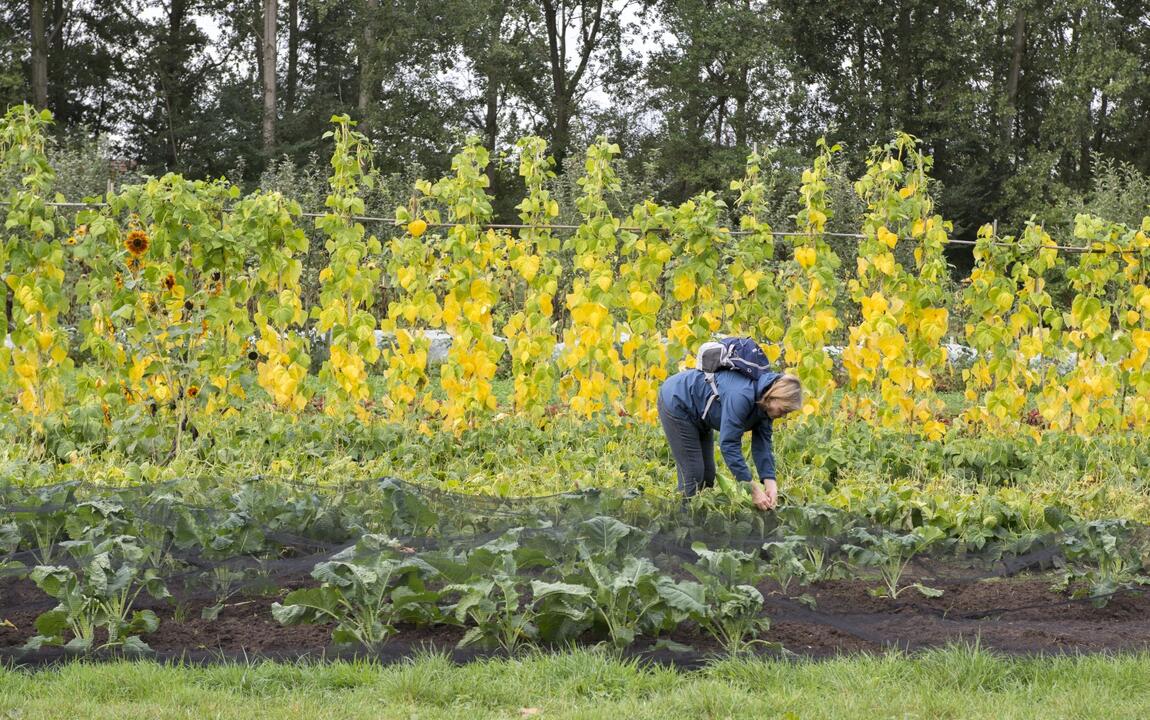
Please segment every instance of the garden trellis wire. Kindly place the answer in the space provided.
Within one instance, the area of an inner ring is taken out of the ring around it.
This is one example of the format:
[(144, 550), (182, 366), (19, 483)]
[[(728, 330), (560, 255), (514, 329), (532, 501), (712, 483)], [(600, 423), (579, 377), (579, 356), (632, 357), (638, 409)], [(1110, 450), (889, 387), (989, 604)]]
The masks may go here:
[[(1103, 248), (1055, 244), (1033, 248), (1034, 251), (1053, 250), (1070, 254), (1150, 254), (1150, 247), (1109, 249)], [(478, 225), (482, 230), (527, 230), (548, 231), (552, 230), (569, 231), (577, 230), (580, 226), (575, 224), (540, 224), (536, 225), (516, 223), (489, 223)], [(849, 239), (867, 239), (867, 234), (829, 231), (817, 232), (794, 230), (771, 230), (765, 234), (783, 237), (803, 237), (816, 236)], [(97, 202), (45, 202), (45, 206), (68, 208), (92, 208), (107, 207), (107, 203)], [(401, 226), (400, 222), (394, 217), (351, 215), (348, 219), (360, 222), (375, 222)], [(631, 226), (619, 226), (616, 231), (667, 233), (671, 231), (667, 228), (643, 228)], [(960, 246), (977, 246), (979, 241), (948, 238), (945, 244)], [(456, 226), (462, 223), (428, 222), (428, 228), (444, 228)], [(754, 234), (759, 231), (727, 230), (724, 235), (741, 236)], [(303, 217), (316, 218), (324, 217), (331, 213), (306, 211), (299, 214)], [(1015, 243), (993, 240), (988, 245), (999, 247), (1016, 247)], [(0, 205), (10, 205), (11, 201), (0, 201)], [(912, 239), (899, 236), (900, 241)]]

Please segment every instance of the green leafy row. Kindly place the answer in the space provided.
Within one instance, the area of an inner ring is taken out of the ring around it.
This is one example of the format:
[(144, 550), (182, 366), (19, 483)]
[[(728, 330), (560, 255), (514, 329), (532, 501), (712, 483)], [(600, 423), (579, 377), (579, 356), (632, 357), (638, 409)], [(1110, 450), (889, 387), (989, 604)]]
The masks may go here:
[(917, 560), (983, 566), (1005, 559), (1022, 569), (1039, 557), (1059, 570), (1052, 581), (1058, 588), (1103, 605), (1115, 592), (1150, 582), (1150, 532), (1126, 520), (1079, 521), (1057, 504), (1033, 513), (994, 501), (980, 514), (951, 511), (943, 502), (930, 506), (908, 493), (882, 492), (848, 509), (822, 504), (791, 505), (765, 516), (714, 493), (686, 506), (633, 493), (588, 491), (519, 501), (459, 496), (387, 479), (330, 488), (261, 481), (238, 484), (186, 481), (117, 489), (72, 483), (34, 489), (1, 488), (0, 563), (4, 576), (27, 577), (59, 604), (39, 617), (29, 649), (58, 644), (76, 650), (116, 647), (145, 651), (142, 635), (157, 629), (155, 612), (134, 607), (141, 594), (170, 603), (178, 620), (195, 599), (211, 598), (201, 615), (211, 621), (238, 592), (266, 591), (310, 568), (315, 585), (288, 593), (271, 611), (281, 623), (334, 623), (333, 642), (376, 649), (404, 626), (456, 625), (467, 629), (461, 644), (497, 646), (511, 652), (523, 643), (564, 643), (597, 638), (621, 649), (641, 638), (665, 637), (684, 624), (694, 625), (736, 654), (760, 643), (768, 625), (762, 592), (767, 583), (783, 591), (838, 577), (859, 577), (875, 582), (873, 593), (894, 599), (910, 587), (931, 597), (939, 594), (921, 568), (908, 580), (907, 570)]

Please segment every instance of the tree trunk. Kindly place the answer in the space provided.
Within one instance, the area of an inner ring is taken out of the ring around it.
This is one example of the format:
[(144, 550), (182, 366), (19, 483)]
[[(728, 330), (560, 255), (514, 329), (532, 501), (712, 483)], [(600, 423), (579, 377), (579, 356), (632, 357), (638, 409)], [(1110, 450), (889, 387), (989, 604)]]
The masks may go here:
[[(1108, 96), (1104, 93), (1102, 93), (1097, 121), (1095, 125), (1092, 144), (1089, 149), (1096, 151), (1101, 151), (1105, 138), (1105, 125), (1108, 112)], [(1086, 160), (1087, 178), (1092, 170), (1092, 159), (1088, 151)]]
[(551, 143), (557, 171), (562, 172), (563, 165), (569, 150), (570, 141), (571, 99), (565, 94), (559, 94), (554, 99), (555, 114), (553, 123)]
[(60, 81), (64, 58), (64, 29), (68, 9), (65, 4), (64, 0), (54, 0), (52, 8), (52, 20), (48, 34), (48, 51), (46, 67), (50, 68), (52, 75), (58, 79), (49, 89), (49, 105), (54, 114), (57, 121), (62, 125), (68, 124), (71, 119), (67, 113), (67, 89), (66, 84)]
[[(1083, 115), (1082, 123), (1078, 129), (1079, 156), (1076, 163), (1070, 148), (1073, 138), (1068, 138), (1065, 164), (1069, 174), (1075, 175), (1085, 183), (1087, 176), (1086, 166), (1089, 162), (1089, 140), (1091, 129), (1091, 113), (1090, 104), (1092, 100), (1092, 88), (1087, 88), (1079, 98), (1082, 108)], [(1084, 11), (1080, 8), (1072, 16), (1070, 42), (1067, 53), (1072, 67), (1081, 67), (1079, 58), (1082, 36), (1086, 33), (1083, 27)]]
[(64, 0), (53, 0), (52, 11), (52, 20), (51, 29), (48, 34), (50, 38), (50, 56), (60, 57), (64, 47), (63, 27), (65, 23), (67, 12)]
[(160, 62), (162, 101), (167, 123), (168, 142), (166, 163), (169, 170), (178, 171), (180, 164), (178, 133), (177, 128), (182, 126), (184, 111), (190, 101), (185, 84), (185, 76), (188, 53), (184, 36), (184, 22), (188, 13), (188, 0), (172, 0), (168, 9), (167, 35), (164, 41), (164, 47)]
[(1005, 147), (1010, 147), (1015, 139), (1015, 124), (1017, 113), (1017, 102), (1023, 55), (1025, 48), (1026, 10), (1024, 6), (1020, 4), (1015, 15), (1011, 65), (1007, 79), (1006, 93), (1007, 97), (1006, 117), (1002, 126), (1002, 142)]
[(723, 128), (726, 121), (726, 113), (728, 97), (720, 97), (717, 108), (714, 140), (717, 147), (722, 145)]
[[(893, 116), (894, 106), (892, 95), (895, 90), (893, 86), (898, 84), (898, 66), (901, 60), (889, 56), (897, 51), (897, 39), (892, 36), (897, 34), (897, 29), (887, 24), (884, 16), (878, 32), (879, 46), (885, 49), (889, 48), (893, 51), (889, 53), (878, 53), (874, 64), (877, 77), (877, 85), (875, 91), (878, 97), (877, 137), (884, 137), (892, 131), (895, 124)], [(895, 65), (893, 74), (890, 66)]]
[(865, 18), (859, 17), (856, 22), (855, 30), (856, 58), (856, 78), (855, 99), (856, 105), (853, 114), (859, 124), (855, 132), (864, 137), (863, 121), (869, 104), (867, 98), (867, 84), (866, 27)]
[(298, 78), (298, 52), (299, 38), (298, 15), (298, 0), (288, 0), (288, 48), (285, 111), (287, 115), (293, 114), (295, 110)]
[[(491, 153), (492, 158), (496, 157), (496, 144), (498, 140), (498, 118), (500, 89), (498, 83), (489, 75), (485, 92), (486, 107), (484, 135), (484, 145)], [(488, 163), (486, 171), (489, 181), (489, 187), (494, 188), (496, 179), (495, 174), (496, 163), (493, 161)]]
[(31, 61), (31, 74), (33, 97), (33, 103), (37, 109), (43, 109), (47, 107), (48, 84), (47, 75), (47, 40), (44, 22), (44, 0), (30, 0), (30, 20), (32, 40)]
[(915, 56), (917, 48), (912, 38), (914, 23), (910, 3), (903, 3), (898, 11), (896, 36), (893, 40), (896, 53), (901, 61), (895, 63), (895, 86), (890, 94), (894, 98), (892, 106), (892, 125), (916, 135), (921, 135), (920, 114), (914, 111), (915, 96), (915, 76), (920, 77), (923, 69)]
[(560, 20), (559, 6), (552, 0), (541, 0), (547, 33), (550, 67), (553, 89), (552, 103), (553, 107), (551, 144), (558, 172), (563, 173), (563, 164), (569, 149), (570, 141), (570, 126), (577, 91), (590, 59), (600, 39), (604, 7), (603, 0), (589, 3), (592, 7), (582, 9), (583, 25), (575, 35), (580, 40), (575, 69), (569, 75), (567, 64), (567, 32), (566, 15)]
[(368, 113), (375, 101), (375, 79), (376, 75), (375, 48), (376, 39), (375, 34), (375, 21), (380, 0), (365, 0), (366, 13), (362, 21), (362, 46), (359, 51), (360, 78), (358, 100), (357, 105), (360, 125), (366, 125)]
[[(326, 82), (327, 65), (323, 53), (324, 46), (317, 10), (311, 2), (304, 2), (301, 9), (304, 17), (299, 30), (301, 41), (311, 49), (305, 56), (311, 58), (312, 66), (313, 83), (317, 87)], [(339, 93), (342, 100), (342, 85), (337, 85)]]
[[(501, 88), (500, 76), (506, 71), (499, 61), (505, 54), (501, 52), (502, 38), (502, 28), (507, 10), (506, 4), (502, 2), (493, 2), (489, 15), (487, 48), (488, 56), (485, 66), (486, 83), (485, 94), (484, 143), (494, 158), (499, 134), (499, 103)], [(489, 180), (489, 187), (494, 189), (496, 177), (496, 162), (490, 162), (486, 170)]]
[(566, 53), (565, 34), (559, 30), (556, 5), (549, 0), (543, 0), (542, 3), (548, 38), (550, 67), (552, 79), (553, 95), (553, 112), (551, 132), (551, 144), (557, 172), (563, 174), (569, 134), (569, 108), (565, 89), (566, 73)]
[(741, 148), (747, 145), (748, 126), (748, 107), (750, 91), (749, 82), (749, 68), (744, 65), (740, 71), (739, 87), (736, 97), (736, 105), (735, 118), (733, 123), (735, 134), (735, 146)]
[(277, 106), (276, 102), (277, 32), (276, 25), (278, 9), (277, 0), (263, 0), (263, 26), (262, 49), (263, 83), (263, 148), (266, 156), (271, 156), (275, 143), (276, 118)]
[(1100, 93), (1098, 116), (1096, 122), (1092, 111), (1093, 101), (1093, 90), (1091, 90), (1089, 98), (1083, 103), (1084, 121), (1080, 139), (1079, 176), (1084, 186), (1090, 182), (1092, 171), (1093, 152), (1100, 147), (1103, 137), (1103, 128), (1108, 108), (1108, 98), (1104, 91)]
[(252, 56), (255, 60), (257, 76), (255, 85), (260, 89), (261, 97), (264, 84), (264, 66), (262, 20), (262, 4), (265, 0), (257, 0), (257, 6), (252, 8), (252, 14), (246, 25), (250, 30), (250, 38), (252, 45)]

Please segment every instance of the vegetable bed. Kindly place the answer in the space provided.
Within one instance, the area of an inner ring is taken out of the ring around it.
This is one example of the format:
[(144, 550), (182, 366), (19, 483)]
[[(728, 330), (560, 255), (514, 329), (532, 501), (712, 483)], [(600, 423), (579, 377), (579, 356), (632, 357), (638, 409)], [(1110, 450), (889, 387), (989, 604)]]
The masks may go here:
[(463, 659), (541, 648), (604, 645), (618, 653), (691, 666), (716, 655), (829, 655), (888, 649), (920, 649), (966, 640), (1011, 653), (1150, 649), (1150, 600), (1144, 592), (1150, 545), (1145, 527), (1122, 520), (1079, 521), (1055, 506), (1036, 517), (994, 505), (986, 516), (893, 511), (894, 503), (873, 503), (865, 511), (810, 504), (761, 515), (714, 493), (687, 506), (630, 493), (583, 492), (514, 501), (457, 495), (387, 479), (322, 489), (265, 481), (226, 483), (188, 481), (119, 488), (70, 484), (4, 491), (0, 593), (0, 653), (24, 663), (48, 662), (69, 653), (108, 657), (125, 653), (192, 658), (365, 656), (396, 660), (431, 646)]
[[(761, 586), (770, 627), (760, 636), (796, 655), (816, 658), (893, 649), (919, 650), (966, 642), (1009, 654), (1085, 653), (1150, 650), (1150, 595), (1132, 590), (1115, 597), (1102, 609), (1051, 591), (1049, 577), (1030, 577), (949, 585), (943, 597), (874, 598), (869, 592), (874, 584), (861, 580), (829, 580), (805, 588), (803, 594), (816, 600), (812, 608), (806, 598), (782, 592), (774, 583)], [(169, 604), (149, 603), (162, 622), (146, 639), (157, 657), (215, 660), (266, 657), (285, 659), (369, 656), (388, 662), (417, 656), (430, 649), (446, 652), (459, 662), (503, 653), (496, 649), (458, 649), (465, 630), (448, 624), (429, 627), (402, 625), (393, 639), (373, 652), (332, 645), (330, 625), (282, 627), (271, 615), (272, 596), (250, 596), (226, 604), (215, 620), (202, 620), (199, 613), (210, 605), (203, 601), (190, 603), (181, 619)], [(44, 662), (61, 658), (62, 652), (25, 655), (17, 651), (35, 633), (34, 622), (38, 613), (52, 606), (29, 581), (7, 581), (0, 585), (3, 602), (0, 613), (16, 627), (0, 627), (0, 654), (24, 658), (26, 662)], [(663, 644), (649, 639), (637, 642), (626, 654), (691, 668), (724, 651), (720, 644), (695, 627), (683, 627), (670, 634)], [(762, 651), (767, 656), (779, 655), (777, 645)], [(588, 637), (583, 644), (593, 644), (597, 638)]]

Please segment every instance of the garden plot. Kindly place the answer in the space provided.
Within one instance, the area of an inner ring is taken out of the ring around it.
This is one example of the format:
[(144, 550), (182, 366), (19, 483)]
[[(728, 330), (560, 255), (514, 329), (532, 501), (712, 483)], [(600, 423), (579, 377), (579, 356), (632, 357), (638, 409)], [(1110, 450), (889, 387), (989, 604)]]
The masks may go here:
[(69, 485), (4, 492), (4, 576), (0, 581), (0, 649), (18, 662), (45, 662), (65, 654), (134, 654), (209, 658), (261, 654), (290, 657), (354, 654), (397, 659), (429, 645), (463, 658), (516, 652), (531, 646), (603, 645), (619, 653), (690, 665), (714, 655), (796, 654), (818, 656), (893, 648), (918, 649), (966, 640), (1011, 653), (1150, 649), (1150, 599), (1145, 594), (1147, 529), (1124, 521), (1079, 522), (1052, 507), (1039, 528), (1013, 520), (935, 516), (912, 527), (880, 520), (878, 506), (848, 511), (810, 504), (760, 516), (713, 498), (689, 507), (634, 494), (587, 492), (521, 500), (461, 497), (387, 479), (337, 488), (309, 488), (269, 482), (222, 484), (190, 481), (116, 489)]

